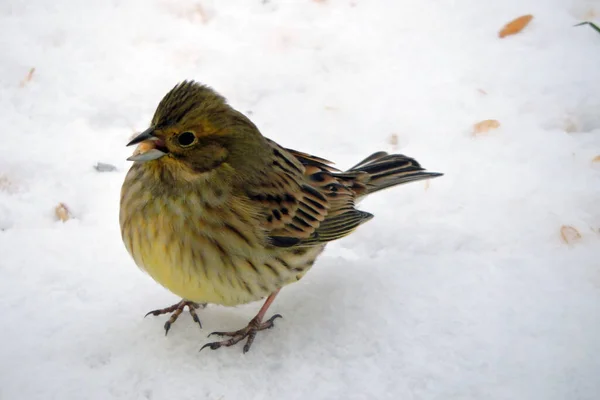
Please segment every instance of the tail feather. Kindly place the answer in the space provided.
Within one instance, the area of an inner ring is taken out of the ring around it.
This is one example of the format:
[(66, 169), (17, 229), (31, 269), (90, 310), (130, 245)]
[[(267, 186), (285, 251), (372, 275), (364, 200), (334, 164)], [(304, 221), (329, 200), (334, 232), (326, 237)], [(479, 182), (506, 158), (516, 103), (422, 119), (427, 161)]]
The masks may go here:
[(349, 169), (349, 171), (356, 170), (357, 170), (362, 166), (369, 163), (370, 162), (378, 159), (384, 156), (386, 156), (389, 154), (383, 151), (379, 151), (372, 154), (354, 166)]
[(366, 183), (366, 195), (394, 186), (416, 181), (438, 177), (443, 175), (442, 173), (428, 172), (414, 159), (400, 154), (389, 154), (385, 152), (378, 152), (371, 155), (346, 172), (363, 172), (369, 174), (370, 178)]

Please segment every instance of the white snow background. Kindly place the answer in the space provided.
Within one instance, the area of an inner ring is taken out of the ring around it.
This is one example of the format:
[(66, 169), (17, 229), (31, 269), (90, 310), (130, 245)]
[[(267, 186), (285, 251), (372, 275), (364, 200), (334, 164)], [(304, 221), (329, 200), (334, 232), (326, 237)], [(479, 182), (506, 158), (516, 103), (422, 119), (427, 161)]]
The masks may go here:
[[(3, 0), (0, 4), (0, 399), (459, 399), (600, 400), (600, 163), (591, 161), (600, 153), (600, 35), (588, 26), (573, 27), (582, 20), (599, 20), (600, 2), (577, 0), (323, 0), (231, 0), (33, 1)], [(145, 129), (161, 97), (179, 81), (192, 78), (214, 87), (257, 124), (263, 134), (284, 145), (330, 159), (346, 168), (376, 150), (403, 152), (444, 177), (385, 190), (359, 205), (376, 216), (350, 236), (331, 244), (305, 279), (284, 289), (268, 313), (283, 313), (275, 328), (259, 334), (250, 352), (243, 356), (241, 346), (198, 353), (210, 331), (241, 329), (258, 310), (260, 303), (232, 308), (210, 306), (201, 312), (202, 330), (184, 313), (165, 338), (163, 328), (166, 317), (142, 317), (147, 311), (179, 301), (136, 267), (122, 245), (118, 223), (119, 193), (132, 149), (124, 146), (133, 133)], [(498, 39), (503, 24), (523, 14), (534, 14), (534, 20), (518, 35)], [(501, 128), (474, 137), (473, 123), (497, 118)], [(53, 209), (62, 201), (73, 214), (68, 222), (57, 221)], [(560, 227), (572, 226), (582, 237), (563, 242)], [(118, 171), (99, 173), (92, 167), (98, 162), (114, 164)]]

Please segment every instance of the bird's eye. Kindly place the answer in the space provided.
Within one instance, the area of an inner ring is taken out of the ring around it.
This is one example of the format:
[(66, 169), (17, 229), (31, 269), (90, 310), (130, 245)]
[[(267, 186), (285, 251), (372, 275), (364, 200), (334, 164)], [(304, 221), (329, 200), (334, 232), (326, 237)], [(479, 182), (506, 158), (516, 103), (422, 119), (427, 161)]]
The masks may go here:
[(187, 147), (195, 143), (196, 139), (196, 136), (191, 132), (187, 131), (180, 134), (177, 138), (178, 143), (183, 147)]

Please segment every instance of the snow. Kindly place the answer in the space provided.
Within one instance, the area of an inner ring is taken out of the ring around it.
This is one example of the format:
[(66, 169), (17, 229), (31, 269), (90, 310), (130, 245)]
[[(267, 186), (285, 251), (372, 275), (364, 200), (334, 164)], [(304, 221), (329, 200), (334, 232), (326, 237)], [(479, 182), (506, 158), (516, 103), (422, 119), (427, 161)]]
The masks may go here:
[[(596, 0), (470, 0), (334, 1), (233, 0), (31, 1), (4, 0), (0, 5), (0, 119), (2, 123), (0, 154), (0, 303), (3, 325), (0, 331), (0, 399), (464, 399), (591, 400), (600, 398), (600, 163), (591, 160), (600, 153), (600, 36), (588, 26), (572, 27), (581, 20), (598, 20), (600, 5)], [(428, 169), (445, 173), (444, 177), (381, 192), (359, 205), (377, 217), (347, 238), (331, 244), (305, 279), (284, 289), (269, 312), (284, 314), (274, 328), (258, 336), (250, 353), (243, 355), (240, 347), (197, 353), (210, 331), (242, 328), (259, 308), (259, 303), (233, 308), (211, 306), (200, 312), (203, 331), (183, 314), (165, 338), (162, 317), (141, 318), (147, 311), (179, 301), (135, 267), (121, 242), (118, 223), (119, 192), (132, 150), (123, 146), (134, 132), (145, 129), (160, 98), (182, 79), (196, 79), (217, 89), (259, 126), (263, 134), (288, 147), (319, 155), (347, 168), (375, 150), (398, 151), (417, 158)], [(502, 25), (523, 14), (534, 14), (533, 22), (517, 35), (498, 39)], [(498, 119), (501, 128), (473, 137), (472, 125), (484, 119)], [(582, 237), (565, 244), (560, 236), (561, 226), (573, 226)], [(53, 209), (62, 201), (73, 216), (65, 223), (56, 220)], [(99, 162), (115, 165), (118, 171), (100, 173), (93, 168)]]

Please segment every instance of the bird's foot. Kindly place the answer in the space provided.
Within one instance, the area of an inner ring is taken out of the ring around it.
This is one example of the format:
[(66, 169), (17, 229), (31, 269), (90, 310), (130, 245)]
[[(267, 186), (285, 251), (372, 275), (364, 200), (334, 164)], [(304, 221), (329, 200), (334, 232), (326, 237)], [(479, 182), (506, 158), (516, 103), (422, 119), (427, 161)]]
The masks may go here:
[(174, 323), (184, 310), (187, 305), (190, 314), (193, 320), (202, 328), (201, 322), (196, 312), (197, 309), (202, 309), (206, 307), (206, 304), (201, 304), (185, 300), (181, 300), (181, 301), (169, 307), (155, 310), (148, 312), (145, 316), (151, 315), (156, 316), (164, 314), (172, 313), (169, 319), (164, 326), (166, 336), (167, 334), (173, 323)]
[(246, 338), (247, 340), (243, 348), (243, 353), (248, 352), (258, 332), (263, 330), (272, 328), (274, 325), (274, 319), (283, 317), (279, 314), (276, 314), (263, 323), (259, 317), (259, 316), (253, 318), (245, 328), (232, 332), (213, 332), (208, 336), (214, 335), (230, 337), (230, 339), (205, 344), (200, 350), (200, 351), (207, 347), (213, 350), (219, 349), (221, 347), (228, 347), (236, 344)]

